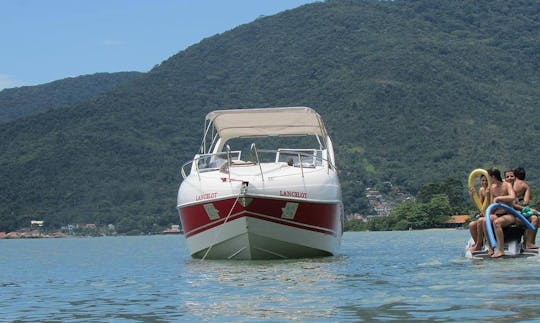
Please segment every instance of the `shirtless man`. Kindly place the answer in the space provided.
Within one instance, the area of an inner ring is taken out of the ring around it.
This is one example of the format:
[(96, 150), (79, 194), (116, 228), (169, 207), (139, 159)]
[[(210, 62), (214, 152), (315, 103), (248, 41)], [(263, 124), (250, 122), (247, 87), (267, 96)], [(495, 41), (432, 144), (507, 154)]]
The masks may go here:
[[(496, 168), (489, 168), (488, 173), (492, 181), (492, 184), (489, 189), (490, 197), (490, 203), (502, 203), (511, 206), (516, 198), (515, 192), (511, 184), (507, 182), (503, 182), (502, 180), (500, 171)], [(490, 254), (492, 258), (498, 258), (504, 256), (504, 237), (503, 228), (515, 222), (516, 220), (514, 216), (501, 208), (495, 208), (492, 214), (489, 215), (494, 228), (494, 232), (497, 240), (497, 251), (494, 253), (492, 248), (488, 243), (488, 254)]]
[[(521, 212), (530, 202), (530, 188), (528, 184), (525, 180), (525, 171), (522, 167), (518, 167), (511, 172), (514, 176), (513, 187), (516, 194), (516, 199), (513, 204), (513, 208)], [(536, 249), (540, 248), (540, 247), (534, 243), (536, 236), (536, 231), (532, 231), (528, 229), (526, 229), (524, 236), (525, 245), (527, 249)], [(536, 211), (535, 214), (531, 215), (528, 219), (535, 228), (538, 228), (538, 217)], [(505, 177), (506, 179), (506, 172)]]

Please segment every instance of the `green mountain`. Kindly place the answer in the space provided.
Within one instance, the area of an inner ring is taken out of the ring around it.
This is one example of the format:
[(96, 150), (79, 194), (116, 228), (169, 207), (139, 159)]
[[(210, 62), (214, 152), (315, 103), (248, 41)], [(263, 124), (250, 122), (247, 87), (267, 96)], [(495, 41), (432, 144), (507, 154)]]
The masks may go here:
[(61, 108), (0, 125), (0, 232), (28, 225), (30, 219), (43, 219), (51, 226), (79, 223), (116, 224), (118, 231), (144, 230), (179, 222), (175, 208), (180, 166), (196, 152), (202, 132), (204, 114), (215, 109), (303, 105), (313, 107), (323, 116), (335, 144), (338, 166), (341, 170), (346, 210), (350, 213), (367, 211), (364, 188), (388, 181), (415, 194), (424, 185), (454, 177), (465, 184), (468, 174), (473, 168), (497, 166), (503, 169), (520, 165), (528, 171), (528, 179), (533, 186), (540, 186), (540, 166), (536, 161), (540, 151), (535, 143), (540, 127), (536, 118), (540, 99), (540, 3), (534, 0), (431, 1), (427, 0), (377, 1), (335, 0), (310, 4), (257, 20), (204, 40), (164, 61), (149, 72), (114, 90), (82, 104)]
[(118, 73), (98, 73), (91, 75), (87, 75), (64, 79), (36, 86), (28, 86), (6, 89), (0, 91), (0, 123), (12, 121), (18, 118), (47, 111), (47, 110), (81, 103), (89, 100), (129, 81), (143, 73), (137, 72), (120, 72)]

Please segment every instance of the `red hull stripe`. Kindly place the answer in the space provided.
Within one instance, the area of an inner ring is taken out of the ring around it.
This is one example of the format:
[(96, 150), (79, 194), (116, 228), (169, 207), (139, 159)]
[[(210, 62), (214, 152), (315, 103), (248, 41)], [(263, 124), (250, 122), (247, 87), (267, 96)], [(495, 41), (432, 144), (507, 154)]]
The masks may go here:
[[(249, 217), (256, 218), (267, 221), (280, 224), (298, 228), (306, 230), (328, 234), (337, 237), (337, 233), (335, 231), (331, 231), (316, 227), (302, 225), (298, 223), (291, 221), (279, 221), (274, 218), (263, 215), (252, 214), (243, 212), (242, 214), (232, 215), (228, 218), (227, 222), (231, 222), (244, 217)], [(185, 237), (187, 238), (208, 230), (225, 223), (225, 219), (220, 219), (206, 225), (184, 233)]]
[[(228, 214), (232, 213), (227, 220), (229, 222), (242, 217), (250, 217), (281, 224), (336, 236), (341, 225), (340, 212), (340, 206), (336, 203), (331, 204), (304, 202), (300, 201), (290, 201), (288, 202), (299, 203), (292, 219), (286, 218), (282, 218), (283, 210), (286, 206), (288, 201), (280, 199), (259, 198), (255, 197), (245, 208), (238, 201), (235, 206), (235, 198), (223, 200), (205, 201), (205, 203), (183, 207), (179, 209), (182, 227), (186, 237), (200, 233), (224, 223)], [(202, 205), (212, 203), (213, 207), (218, 211), (219, 219), (211, 220)], [(234, 205), (234, 210), (230, 211)]]

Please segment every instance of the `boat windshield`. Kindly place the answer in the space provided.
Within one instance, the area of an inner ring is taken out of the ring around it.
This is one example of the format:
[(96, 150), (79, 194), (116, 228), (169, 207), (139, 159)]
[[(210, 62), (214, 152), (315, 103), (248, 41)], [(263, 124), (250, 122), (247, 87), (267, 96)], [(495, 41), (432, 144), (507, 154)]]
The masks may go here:
[(228, 157), (233, 161), (239, 161), (241, 158), (241, 151), (232, 151), (228, 152), (224, 152), (213, 154), (199, 154), (197, 161), (197, 168), (202, 172), (214, 170), (218, 169), (224, 165), (227, 161)]
[(276, 162), (284, 162), (292, 166), (312, 167), (321, 166), (323, 157), (323, 151), (314, 149), (285, 149), (279, 148), (276, 154)]

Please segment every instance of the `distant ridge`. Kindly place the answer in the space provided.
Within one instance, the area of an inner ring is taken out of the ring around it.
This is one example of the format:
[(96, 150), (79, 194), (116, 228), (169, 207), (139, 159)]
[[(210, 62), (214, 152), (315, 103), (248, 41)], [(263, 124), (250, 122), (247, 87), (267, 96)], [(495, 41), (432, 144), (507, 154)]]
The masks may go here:
[(107, 92), (118, 86), (122, 85), (143, 74), (139, 72), (120, 72), (118, 73), (99, 73), (63, 79), (40, 85), (3, 89), (0, 93), (0, 123), (12, 121), (18, 118), (27, 116), (70, 105), (78, 104)]

